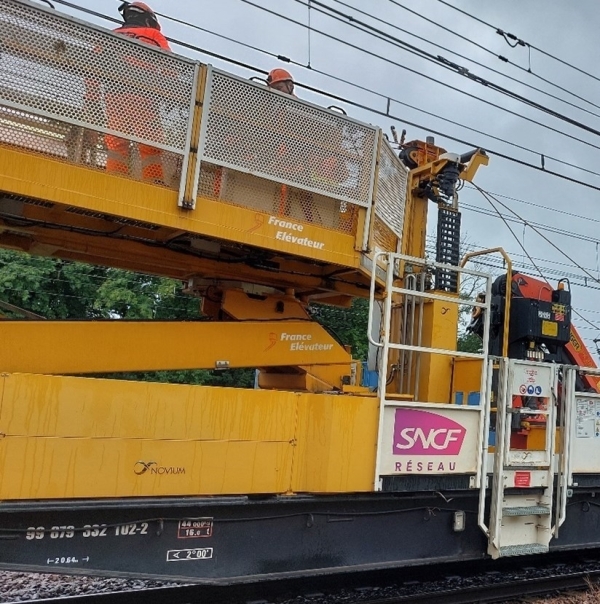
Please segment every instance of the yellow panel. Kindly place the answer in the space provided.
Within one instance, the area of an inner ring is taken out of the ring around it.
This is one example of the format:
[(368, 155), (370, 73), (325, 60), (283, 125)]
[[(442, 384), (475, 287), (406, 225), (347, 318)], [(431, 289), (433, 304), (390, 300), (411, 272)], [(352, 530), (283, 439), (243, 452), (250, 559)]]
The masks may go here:
[(372, 491), (374, 479), (378, 421), (378, 399), (371, 397), (337, 396), (327, 395), (301, 395), (299, 399), (297, 448), (294, 466), (292, 490), (296, 492), (349, 492)]
[(0, 411), (0, 499), (23, 499), (189, 495), (224, 495), (254, 493), (329, 492), (372, 491), (379, 402), (372, 397), (303, 394), (275, 391), (258, 391), (36, 375), (12, 374), (1, 379), (4, 389)]
[(481, 382), (482, 360), (475, 359), (456, 358), (452, 359), (453, 364), (452, 389), (451, 403), (456, 403), (456, 393), (462, 393), (463, 404), (467, 406), (469, 393), (476, 392), (480, 392)]
[[(283, 493), (289, 488), (293, 445), (289, 443), (267, 442), (184, 441), (129, 439), (68, 439), (8, 436), (0, 441), (0, 499), (47, 499), (62, 498), (151, 496), (213, 494)], [(154, 463), (141, 475), (144, 466), (137, 462)]]
[[(265, 213), (199, 197), (195, 210), (183, 210), (177, 207), (177, 193), (164, 188), (77, 166), (0, 146), (0, 191), (50, 201), (164, 226), (221, 239), (225, 239), (353, 267), (359, 266), (359, 255), (354, 250), (355, 237), (312, 225), (296, 223), (291, 218), (278, 222), (279, 218)], [(291, 220), (295, 226), (285, 226)]]
[(294, 438), (297, 397), (294, 393), (181, 385), (22, 374), (13, 374), (5, 379), (5, 389), (0, 417), (0, 432), (12, 436), (89, 438), (257, 441), (274, 441), (289, 442)]
[[(297, 395), (290, 393), (253, 391), (249, 390), (16, 374), (3, 378), (4, 392), (0, 417), (0, 432), (5, 435), (0, 441), (0, 499), (214, 494), (281, 493), (289, 490), (297, 409)], [(153, 463), (143, 473), (144, 465), (137, 462)]]
[[(458, 305), (436, 300), (425, 302), (424, 307), (422, 347), (456, 350), (458, 317)], [(451, 394), (452, 364), (452, 357), (447, 355), (422, 354), (419, 385), (419, 399), (423, 401), (441, 403), (449, 403)]]

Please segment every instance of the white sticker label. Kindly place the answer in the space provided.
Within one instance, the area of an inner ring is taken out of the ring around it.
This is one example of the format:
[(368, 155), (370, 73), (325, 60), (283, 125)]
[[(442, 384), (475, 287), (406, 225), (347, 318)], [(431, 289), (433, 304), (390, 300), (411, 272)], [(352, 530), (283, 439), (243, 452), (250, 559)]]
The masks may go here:
[(576, 438), (600, 438), (600, 401), (593, 399), (586, 399), (582, 398), (577, 400), (576, 411)]
[(180, 561), (201, 560), (212, 559), (213, 555), (213, 548), (191, 548), (193, 549), (168, 550), (166, 560), (167, 562)]

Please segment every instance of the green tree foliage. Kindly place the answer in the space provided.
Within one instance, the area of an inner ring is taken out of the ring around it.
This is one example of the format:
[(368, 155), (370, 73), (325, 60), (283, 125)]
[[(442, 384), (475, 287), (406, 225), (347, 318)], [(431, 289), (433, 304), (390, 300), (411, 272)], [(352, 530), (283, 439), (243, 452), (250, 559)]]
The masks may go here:
[(482, 341), (480, 337), (474, 334), (465, 332), (459, 335), (457, 343), (457, 347), (458, 351), (464, 352), (477, 353), (481, 352), (482, 346)]
[[(127, 271), (37, 256), (0, 249), (0, 300), (32, 312), (51, 320), (79, 319), (182, 320), (199, 319), (199, 300), (180, 293), (180, 284), (173, 280), (134, 273)], [(104, 377), (165, 382), (229, 386), (253, 387), (254, 370), (237, 370), (215, 372), (200, 370), (113, 374)], [(11, 313), (2, 311), (10, 318)]]
[(349, 309), (317, 304), (311, 306), (313, 317), (327, 329), (331, 332), (331, 334), (343, 344), (351, 346), (353, 357), (357, 359), (366, 360), (368, 352), (368, 342), (367, 333), (369, 304), (367, 299), (355, 299)]
[(99, 281), (103, 276), (105, 269), (72, 263), (67, 263), (49, 258), (34, 257), (24, 254), (0, 249), (0, 299), (14, 305), (51, 319), (83, 318), (101, 318), (102, 314), (95, 308), (94, 302)]
[(112, 318), (135, 319), (198, 319), (198, 300), (180, 293), (178, 283), (169, 279), (153, 277), (121, 270), (53, 259), (4, 250), (0, 250), (0, 299), (50, 319), (105, 319)]

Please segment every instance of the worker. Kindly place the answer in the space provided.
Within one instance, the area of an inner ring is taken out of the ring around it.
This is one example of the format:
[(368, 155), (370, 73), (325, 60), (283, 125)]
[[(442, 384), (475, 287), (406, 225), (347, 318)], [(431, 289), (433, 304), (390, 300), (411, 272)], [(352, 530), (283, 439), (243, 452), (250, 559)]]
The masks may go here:
[[(157, 106), (151, 96), (142, 96), (138, 93), (132, 93), (121, 91), (107, 91), (105, 98), (109, 129), (120, 131), (130, 131), (140, 138), (153, 139), (162, 138), (162, 133)], [(125, 2), (118, 9), (123, 16), (124, 25), (114, 30), (118, 34), (127, 36), (167, 51), (171, 50), (153, 10), (146, 3), (136, 1), (131, 3)], [(106, 135), (105, 140), (108, 156), (106, 166), (107, 171), (126, 175), (130, 174), (131, 156), (130, 141), (111, 135)], [(143, 180), (159, 184), (165, 184), (161, 154), (159, 149), (140, 143), (138, 147), (142, 166), (142, 176)], [(138, 59), (132, 57), (128, 68), (151, 70), (154, 66), (144, 64)]]
[[(308, 171), (308, 177), (312, 183), (318, 186), (328, 185), (333, 186), (339, 185), (339, 173), (338, 161), (336, 157), (310, 156), (307, 164), (289, 163), (281, 168), (292, 178)], [(266, 80), (268, 87), (290, 95), (295, 96), (293, 76), (286, 70), (281, 68), (275, 68), (269, 72)], [(321, 218), (319, 212), (314, 203), (312, 193), (298, 188), (292, 195), (297, 196), (296, 203), (301, 207), (305, 219), (309, 222), (321, 223)], [(278, 213), (289, 215), (290, 193), (284, 184), (280, 196)], [(279, 162), (283, 159), (284, 163), (287, 155), (287, 148), (285, 143), (280, 143), (277, 152)]]
[(294, 81), (292, 75), (287, 70), (280, 68), (275, 68), (269, 72), (266, 80), (268, 87), (279, 91), (285, 93), (292, 95), (294, 94)]

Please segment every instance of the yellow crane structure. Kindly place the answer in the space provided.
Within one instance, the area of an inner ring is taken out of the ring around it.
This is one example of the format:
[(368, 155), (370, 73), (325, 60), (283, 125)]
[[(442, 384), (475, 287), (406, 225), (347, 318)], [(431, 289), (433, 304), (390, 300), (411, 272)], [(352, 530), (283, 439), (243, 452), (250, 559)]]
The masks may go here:
[[(460, 277), (458, 183), (471, 180), (489, 158), (480, 149), (456, 156), (427, 141), (403, 144), (401, 156), (377, 127), (187, 58), (163, 52), (25, 0), (0, 0), (0, 246), (23, 252), (131, 270), (180, 280), (185, 291), (200, 298), (198, 322), (0, 320), (0, 563), (1, 567), (184, 577), (189, 580), (214, 580), (354, 565), (476, 556), (487, 546), (477, 523), (465, 527), (465, 510), (483, 515), (487, 488), (485, 468), (489, 414), (487, 355), (456, 352)], [(310, 302), (348, 307), (356, 297), (371, 298), (371, 333), (380, 383), (376, 393), (361, 383), (362, 364), (308, 314)], [(240, 367), (258, 368), (256, 389), (218, 388), (103, 379), (91, 375), (119, 372)], [(107, 137), (119, 137), (130, 145), (128, 173), (107, 172)], [(465, 505), (444, 509), (443, 526), (432, 521), (438, 491), (464, 489)], [(140, 144), (159, 152), (163, 170), (161, 182), (144, 181)], [(426, 259), (425, 244), (430, 204), (438, 205), (436, 262)], [(413, 459), (392, 457), (400, 437), (425, 448)], [(116, 97), (130, 100), (118, 123), (109, 118), (107, 109)], [(135, 103), (153, 108), (155, 123), (140, 127)], [(137, 559), (129, 554), (125, 537), (147, 541)], [(415, 523), (422, 527), (424, 542), (407, 545)], [(328, 545), (301, 533), (318, 525)], [(402, 427), (397, 419), (418, 417), (423, 428)], [(448, 552), (436, 557), (431, 548), (443, 540)], [(355, 530), (343, 524), (349, 519), (371, 523)], [(193, 560), (206, 565), (180, 568), (179, 560)], [(398, 526), (394, 515), (403, 513), (411, 520)], [(469, 304), (489, 311), (489, 300)], [(239, 542), (254, 543), (252, 556)]]

